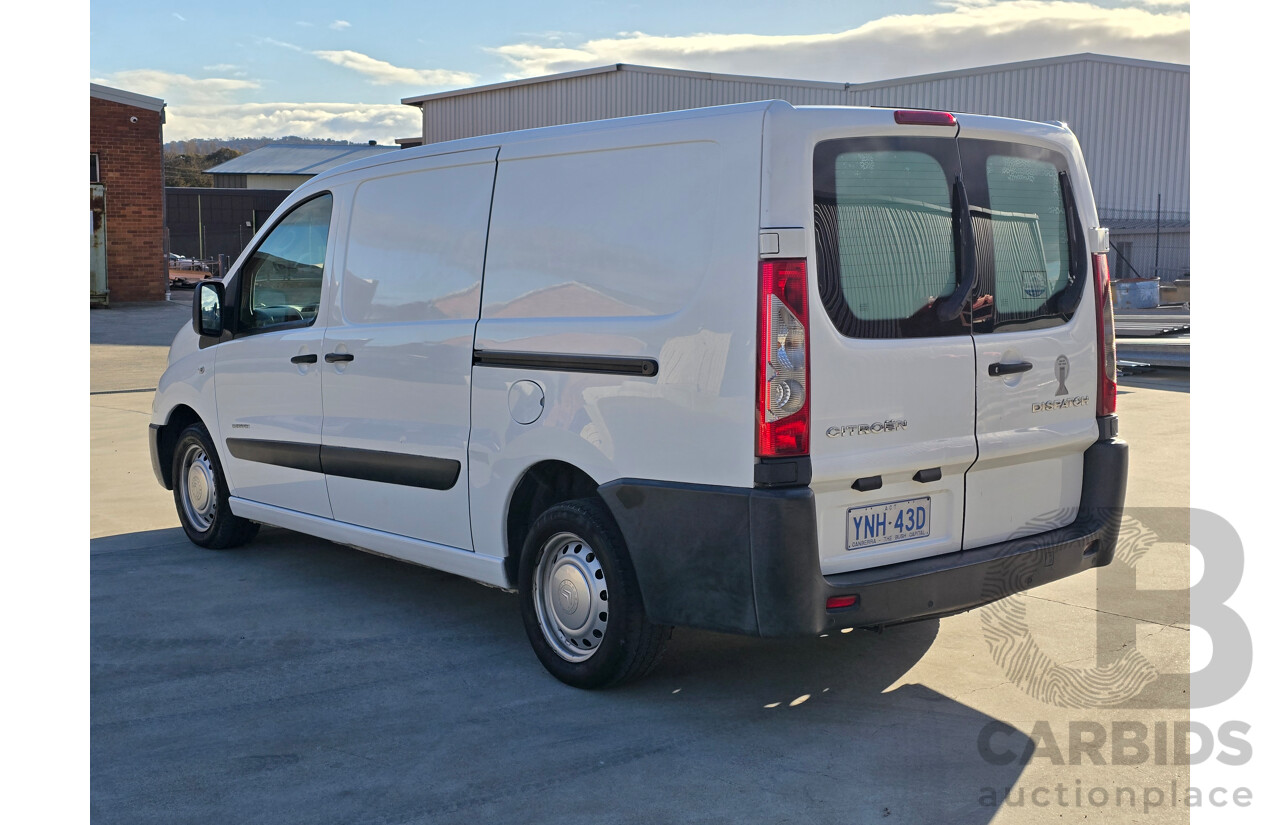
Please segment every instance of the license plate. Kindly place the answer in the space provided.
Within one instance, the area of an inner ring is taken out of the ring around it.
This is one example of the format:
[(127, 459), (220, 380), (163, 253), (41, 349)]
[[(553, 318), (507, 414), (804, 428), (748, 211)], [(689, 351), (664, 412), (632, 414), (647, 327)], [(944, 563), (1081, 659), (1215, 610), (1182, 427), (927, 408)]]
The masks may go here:
[(930, 529), (930, 497), (922, 497), (889, 503), (851, 508), (847, 511), (847, 549), (851, 550), (929, 536)]

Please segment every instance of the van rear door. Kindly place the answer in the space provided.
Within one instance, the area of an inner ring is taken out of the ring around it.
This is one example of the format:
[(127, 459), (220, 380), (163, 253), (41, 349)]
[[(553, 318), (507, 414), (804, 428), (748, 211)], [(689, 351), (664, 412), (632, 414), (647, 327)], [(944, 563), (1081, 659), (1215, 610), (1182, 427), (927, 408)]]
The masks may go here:
[(815, 260), (820, 301), (811, 300), (810, 319), (812, 433), (810, 447), (822, 569), (829, 574), (961, 550), (965, 501), (964, 474), (976, 458), (974, 343), (967, 324), (964, 282), (972, 277), (972, 238), (963, 219), (965, 200), (955, 128), (898, 127), (889, 111), (863, 114), (885, 121), (881, 129), (894, 134), (821, 140), (814, 149)]
[(977, 459), (966, 477), (964, 548), (978, 547), (1063, 526), (1075, 519), (1080, 499), (1084, 452), (1096, 439), (1097, 338), (1091, 284), (1091, 267), (1081, 214), (1093, 215), (1088, 182), (1069, 134), (1052, 127), (961, 115), (959, 148), (977, 248), (977, 283), (973, 295), (973, 328), (976, 351), (976, 419)]

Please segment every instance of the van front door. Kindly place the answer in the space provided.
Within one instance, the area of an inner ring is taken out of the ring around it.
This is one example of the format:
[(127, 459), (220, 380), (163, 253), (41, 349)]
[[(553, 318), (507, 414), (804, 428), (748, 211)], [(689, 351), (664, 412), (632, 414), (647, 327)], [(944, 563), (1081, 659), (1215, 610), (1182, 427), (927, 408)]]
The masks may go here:
[(352, 194), (350, 224), (342, 254), (342, 271), (323, 345), (324, 372), (322, 458), (335, 520), (461, 549), (471, 549), (466, 458), (470, 423), (471, 364), (497, 149), (485, 149), (390, 165), (386, 176), (361, 181)]
[(234, 277), (235, 337), (215, 345), (215, 392), (220, 436), (219, 455), (233, 496), (326, 518), (331, 515), (325, 480), (319, 461), (321, 426), (321, 374), (318, 361), (323, 332), (322, 303), (333, 203), (332, 195), (325, 193), (295, 206), (271, 230)]

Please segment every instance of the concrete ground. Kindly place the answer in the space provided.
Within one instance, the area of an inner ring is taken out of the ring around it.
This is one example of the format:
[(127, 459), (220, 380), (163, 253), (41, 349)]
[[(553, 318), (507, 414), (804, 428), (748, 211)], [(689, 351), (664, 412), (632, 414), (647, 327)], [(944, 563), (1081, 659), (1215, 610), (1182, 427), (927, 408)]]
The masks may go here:
[[(966, 823), (1043, 821), (1186, 822), (1188, 808), (1168, 802), (1171, 781), (1185, 794), (1189, 769), (1151, 758), (1115, 765), (1113, 723), (1141, 723), (1154, 750), (1157, 728), (1187, 720), (1188, 615), (1189, 393), (1186, 373), (1144, 375), (1121, 387), (1122, 434), (1131, 442), (1128, 550), (1114, 564), (960, 616), (871, 632), (860, 631), (801, 641), (766, 641), (679, 629), (651, 678), (617, 690), (587, 693), (566, 688), (543, 671), (524, 638), (515, 595), (278, 529), (264, 529), (254, 543), (235, 551), (205, 552), (185, 541), (170, 496), (153, 479), (145, 440), (151, 397), (173, 332), (189, 319), (190, 292), (176, 292), (170, 305), (119, 307), (91, 312), (92, 811), (95, 823), (156, 823), (697, 822), (849, 822)], [(1087, 742), (1096, 720), (1109, 740), (1096, 754), (1071, 752), (1071, 737)], [(1104, 704), (1132, 694), (1133, 679), (1159, 676), (1124, 707)], [(1000, 757), (1029, 745), (1041, 745), (1027, 765)], [(1001, 647), (1010, 627), (1025, 629), (1014, 656)], [(1160, 788), (1161, 803), (1143, 814), (1144, 788)], [(1107, 803), (1090, 805), (1093, 788), (1106, 790)], [(995, 758), (984, 759), (978, 746), (985, 737)]]

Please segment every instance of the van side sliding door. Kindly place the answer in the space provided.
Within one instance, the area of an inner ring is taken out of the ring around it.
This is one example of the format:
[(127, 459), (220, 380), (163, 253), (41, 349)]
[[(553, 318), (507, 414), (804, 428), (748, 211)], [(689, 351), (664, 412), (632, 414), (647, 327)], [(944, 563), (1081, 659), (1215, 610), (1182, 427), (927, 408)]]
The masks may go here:
[(353, 194), (340, 280), (322, 350), (324, 364), (322, 458), (335, 520), (456, 548), (471, 549), (466, 460), (470, 418), (470, 382), (474, 332), (480, 306), (480, 290), (497, 148), (455, 153), (389, 165), (385, 176), (360, 181)]

